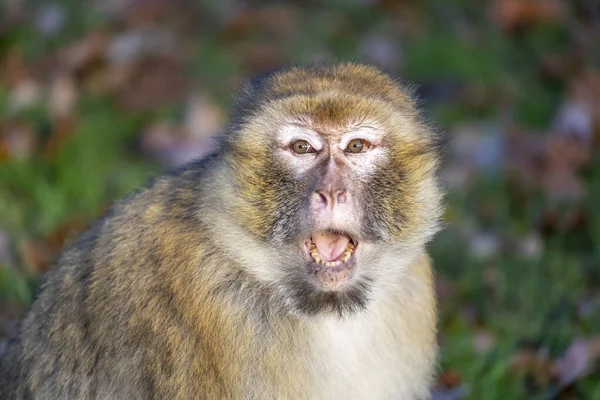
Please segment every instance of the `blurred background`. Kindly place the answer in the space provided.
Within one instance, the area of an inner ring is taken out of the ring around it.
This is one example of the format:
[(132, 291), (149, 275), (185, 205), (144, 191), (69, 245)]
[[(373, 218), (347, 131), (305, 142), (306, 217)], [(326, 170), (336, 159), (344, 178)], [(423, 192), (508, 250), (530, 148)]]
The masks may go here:
[(244, 79), (284, 64), (354, 59), (377, 63), (406, 82), (416, 84), (426, 114), (449, 139), (443, 177), (449, 189), (446, 230), (430, 245), (435, 261), (440, 309), (439, 331), (442, 352), (436, 399), (600, 399), (600, 86), (600, 2), (595, 0), (340, 0), (334, 1), (148, 0), (3, 0), (0, 4), (0, 344), (5, 341), (35, 295), (36, 288), (59, 250), (105, 211), (109, 203), (145, 183), (150, 176), (204, 155), (210, 148), (210, 138), (224, 126), (234, 93)]

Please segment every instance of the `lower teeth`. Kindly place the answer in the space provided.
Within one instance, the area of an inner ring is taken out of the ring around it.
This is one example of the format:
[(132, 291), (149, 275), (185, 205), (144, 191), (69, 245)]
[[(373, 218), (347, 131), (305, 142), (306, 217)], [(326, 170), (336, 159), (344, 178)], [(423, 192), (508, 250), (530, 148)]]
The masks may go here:
[(319, 264), (327, 266), (335, 266), (340, 265), (347, 262), (350, 258), (354, 250), (354, 245), (350, 242), (347, 247), (342, 258), (337, 261), (324, 261), (320, 256), (315, 244), (311, 242), (310, 254), (314, 261)]

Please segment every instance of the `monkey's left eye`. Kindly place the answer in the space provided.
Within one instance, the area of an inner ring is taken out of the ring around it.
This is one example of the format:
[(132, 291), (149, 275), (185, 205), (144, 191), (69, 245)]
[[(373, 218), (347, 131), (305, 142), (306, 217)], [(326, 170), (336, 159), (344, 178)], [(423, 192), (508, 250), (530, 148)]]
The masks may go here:
[(295, 153), (299, 154), (314, 153), (315, 151), (313, 147), (307, 141), (303, 140), (298, 140), (294, 142), (293, 142), (291, 146), (292, 151)]
[(362, 152), (366, 150), (370, 147), (370, 143), (367, 141), (363, 139), (352, 139), (348, 144), (345, 150), (347, 152), (354, 153), (358, 153)]

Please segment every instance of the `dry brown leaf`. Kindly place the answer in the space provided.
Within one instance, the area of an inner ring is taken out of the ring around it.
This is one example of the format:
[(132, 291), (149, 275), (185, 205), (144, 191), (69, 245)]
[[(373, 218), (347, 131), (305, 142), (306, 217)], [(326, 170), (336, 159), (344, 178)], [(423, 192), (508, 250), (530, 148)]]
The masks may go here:
[(500, 27), (508, 31), (531, 24), (544, 21), (553, 21), (562, 19), (564, 16), (563, 4), (558, 0), (496, 0), (493, 5), (492, 14), (494, 18)]
[(34, 78), (31, 67), (23, 58), (20, 52), (16, 51), (10, 51), (3, 57), (0, 71), (2, 74), (2, 79), (9, 87), (13, 87), (22, 82), (30, 80)]
[(586, 211), (580, 205), (575, 208), (561, 211), (554, 209), (548, 209), (543, 212), (540, 219), (539, 228), (544, 235), (551, 235), (557, 232), (568, 233), (578, 232), (585, 228), (588, 218)]
[(548, 197), (552, 200), (577, 200), (583, 197), (585, 193), (585, 187), (578, 174), (578, 169), (590, 161), (591, 157), (591, 148), (589, 140), (575, 136), (557, 133), (548, 138), (546, 153), (546, 167), (542, 177), (542, 182)]
[(26, 266), (33, 268), (35, 273), (42, 274), (46, 272), (57, 255), (62, 249), (66, 243), (73, 239), (89, 225), (86, 221), (78, 219), (71, 219), (61, 225), (47, 237), (42, 239), (30, 239), (22, 243), (20, 250), (21, 255)]
[(42, 274), (46, 272), (57, 253), (57, 249), (53, 248), (50, 244), (42, 240), (28, 240), (21, 244), (20, 253), (23, 261), (26, 267), (34, 269), (32, 270), (37, 274)]
[(563, 165), (550, 165), (543, 175), (543, 185), (544, 185), (547, 197), (552, 201), (564, 201), (562, 200), (576, 201), (582, 198), (585, 193), (585, 186), (581, 180), (573, 169)]
[(85, 71), (88, 70), (96, 64), (100, 63), (104, 63), (107, 47), (110, 37), (106, 32), (98, 31), (94, 31), (56, 55), (56, 59), (60, 66), (58, 67), (59, 71), (66, 72), (75, 72), (81, 75), (85, 75)]
[(575, 169), (580, 167), (586, 164), (590, 161), (592, 153), (589, 140), (571, 136), (558, 134), (551, 137), (548, 142), (547, 153), (548, 164), (554, 166), (563, 166)]
[[(126, 27), (133, 28), (152, 26), (168, 26), (169, 30), (174, 31), (186, 31), (195, 27), (201, 22), (201, 9), (195, 2), (186, 0), (144, 0), (142, 1), (129, 1), (116, 7), (112, 7), (112, 12)], [(110, 5), (106, 8), (111, 9)]]
[(66, 116), (66, 117), (57, 119), (53, 121), (52, 128), (50, 135), (46, 140), (43, 146), (43, 152), (45, 156), (51, 158), (55, 156), (65, 141), (73, 135), (76, 131), (79, 121), (75, 116)]
[(509, 373), (520, 376), (524, 376), (533, 384), (537, 387), (546, 387), (554, 380), (554, 363), (549, 357), (548, 351), (545, 349), (529, 348), (523, 348), (515, 355), (511, 364), (509, 367)]
[(8, 123), (0, 126), (0, 163), (7, 160), (18, 159), (23, 159), (29, 157), (34, 151), (37, 143), (37, 139), (34, 130), (30, 125), (24, 123), (17, 122), (13, 123)]
[(181, 98), (187, 88), (182, 62), (171, 57), (148, 57), (134, 62), (135, 66), (130, 69), (131, 75), (127, 79), (123, 81), (121, 86), (115, 88), (118, 103), (122, 107), (129, 110), (147, 109), (170, 103)]
[(541, 178), (546, 166), (546, 143), (543, 135), (518, 129), (512, 129), (507, 138), (507, 149), (505, 153), (507, 155), (506, 166), (506, 173), (515, 191), (521, 191), (527, 195), (531, 189), (539, 187)]
[(224, 33), (231, 39), (240, 39), (246, 37), (250, 34), (257, 34), (257, 32), (263, 32), (279, 39), (293, 34), (297, 32), (299, 17), (299, 12), (292, 4), (280, 5), (273, 4), (261, 7), (247, 8), (241, 10), (228, 20), (224, 28)]
[[(564, 102), (553, 125), (551, 133), (547, 136), (519, 131), (511, 134), (507, 142), (507, 171), (515, 188), (524, 188), (527, 193), (533, 188), (540, 187), (545, 191), (548, 198), (553, 202), (568, 201), (579, 201), (585, 194), (585, 186), (579, 175), (580, 168), (590, 162), (593, 150), (592, 140), (594, 125), (592, 109), (596, 105), (591, 101), (593, 97), (591, 93), (575, 95), (576, 90), (572, 88), (572, 92)], [(597, 101), (600, 101), (600, 89)]]
[(460, 384), (462, 380), (462, 376), (460, 372), (456, 370), (444, 370), (439, 376), (438, 380), (441, 385), (445, 388), (451, 388), (456, 386)]
[(286, 57), (285, 50), (280, 46), (275, 46), (271, 41), (261, 41), (263, 42), (250, 43), (240, 43), (236, 46), (232, 46), (233, 52), (239, 56), (242, 66), (250, 76), (257, 75), (276, 68), (280, 66), (286, 62)]

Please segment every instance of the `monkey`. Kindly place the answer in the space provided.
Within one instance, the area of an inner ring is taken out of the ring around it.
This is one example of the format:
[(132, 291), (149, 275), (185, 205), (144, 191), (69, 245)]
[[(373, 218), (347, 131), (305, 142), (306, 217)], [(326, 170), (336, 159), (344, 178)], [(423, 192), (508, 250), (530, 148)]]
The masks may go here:
[(426, 245), (440, 229), (443, 191), (439, 178), (440, 136), (422, 116), (413, 92), (377, 66), (355, 62), (283, 67), (246, 85), (237, 98), (229, 122), (217, 139), (213, 154), (155, 178), (143, 188), (111, 206), (105, 215), (61, 252), (0, 361), (0, 399), (429, 399), (438, 359), (436, 311), (432, 266)]

